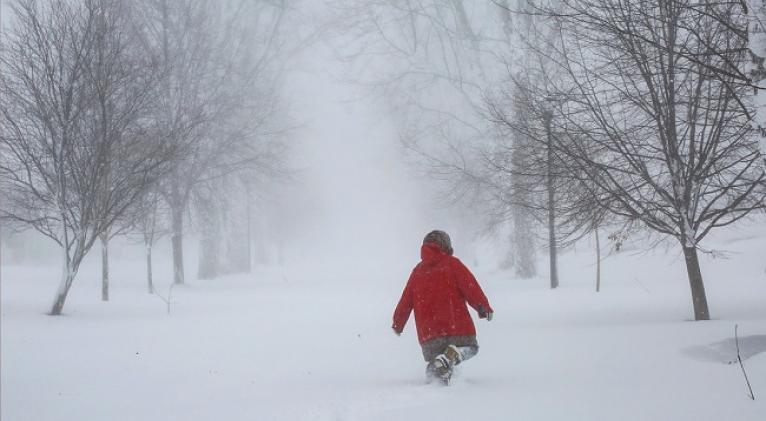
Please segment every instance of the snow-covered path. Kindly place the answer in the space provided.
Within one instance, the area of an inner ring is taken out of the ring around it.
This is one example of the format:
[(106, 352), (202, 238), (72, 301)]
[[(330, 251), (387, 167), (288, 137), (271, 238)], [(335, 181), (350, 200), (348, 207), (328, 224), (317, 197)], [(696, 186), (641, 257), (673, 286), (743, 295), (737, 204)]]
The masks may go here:
[[(568, 275), (558, 292), (544, 289), (545, 279), (522, 281), (505, 279), (502, 274), (477, 272), (497, 312), (495, 321), (478, 323), (481, 353), (465, 365), (451, 388), (423, 385), (423, 365), (411, 324), (400, 339), (390, 333), (390, 316), (404, 279), (350, 279), (320, 280), (271, 268), (248, 277), (234, 277), (212, 282), (196, 282), (174, 291), (173, 313), (167, 316), (162, 301), (145, 293), (140, 277), (126, 265), (114, 271), (113, 303), (98, 303), (97, 270), (85, 271), (68, 304), (68, 315), (55, 318), (44, 315), (52, 289), (53, 268), (12, 267), (6, 271), (2, 286), (2, 420), (425, 420), (508, 420), (763, 420), (766, 413), (766, 353), (750, 348), (745, 363), (758, 400), (750, 402), (739, 366), (725, 364), (726, 355), (737, 356), (721, 342), (732, 337), (735, 322), (749, 347), (763, 346), (760, 336), (766, 334), (766, 285), (756, 250), (728, 259), (705, 263), (713, 322), (688, 322), (691, 311), (682, 267), (669, 266), (669, 256), (613, 256), (606, 261), (605, 290), (599, 294), (591, 293), (590, 268), (582, 255), (568, 254), (563, 263)], [(763, 249), (764, 240), (755, 239), (738, 243), (741, 250)]]

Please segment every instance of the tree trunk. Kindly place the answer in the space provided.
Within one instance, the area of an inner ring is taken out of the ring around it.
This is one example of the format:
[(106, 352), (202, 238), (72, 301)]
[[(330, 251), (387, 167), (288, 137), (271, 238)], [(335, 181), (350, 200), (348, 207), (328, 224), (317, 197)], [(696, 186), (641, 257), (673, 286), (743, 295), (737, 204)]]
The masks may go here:
[(596, 292), (600, 292), (601, 276), (601, 260), (600, 245), (599, 232), (598, 227), (596, 227), (594, 233), (595, 231), (596, 253)]
[(53, 302), (52, 308), (49, 314), (52, 315), (61, 315), (63, 308), (74, 278), (76, 274), (76, 270), (73, 269), (72, 264), (65, 249), (64, 251), (64, 262), (61, 280)]
[(508, 4), (508, 0), (499, 0), (497, 4), (501, 7), (495, 8), (500, 12), (503, 23), (503, 30), (505, 35), (508, 42), (512, 42), (513, 38), (514, 26), (513, 18), (511, 12), (511, 6)]
[(693, 304), (695, 316), (695, 320), (708, 320), (710, 319), (708, 306), (696, 247), (687, 247), (685, 244), (683, 247), (688, 276), (690, 284)]
[(108, 251), (109, 241), (108, 234), (102, 234), (100, 237), (101, 244), (102, 270), (102, 284), (101, 295), (102, 301), (109, 301), (109, 258)]
[(553, 168), (554, 160), (552, 144), (551, 122), (552, 116), (552, 112), (546, 112), (544, 118), (545, 127), (547, 138), (547, 160), (546, 183), (546, 187), (548, 195), (547, 199), (549, 244), (550, 280), (551, 289), (555, 289), (559, 286), (559, 282), (557, 270), (557, 252), (555, 226), (555, 196), (554, 173)]
[(533, 223), (528, 212), (519, 206), (514, 206), (514, 212), (513, 216), (514, 222), (514, 228), (512, 245), (514, 254), (515, 272), (516, 276), (522, 279), (530, 279), (537, 275), (536, 256), (536, 246), (534, 242), (534, 236), (530, 229)]
[(203, 222), (205, 226), (201, 227), (199, 246), (199, 256), (198, 271), (197, 278), (203, 280), (210, 280), (218, 277), (220, 268), (220, 253), (218, 233), (216, 227)]
[(221, 236), (222, 228), (221, 217), (219, 213), (218, 200), (209, 196), (197, 200), (199, 227), (199, 239), (198, 268), (197, 278), (203, 280), (210, 280), (218, 277), (222, 269), (221, 258)]
[(2, 283), (2, 260), (3, 262), (2, 255), (2, 220), (0, 220), (0, 283)]
[[(553, 290), (559, 286), (559, 282), (557, 270), (557, 251), (555, 231), (555, 214), (553, 209), (549, 209), (548, 214), (549, 247), (550, 279), (550, 285)], [(548, 194), (549, 196), (549, 206), (552, 205), (553, 190), (549, 190)]]
[(146, 257), (147, 279), (148, 293), (150, 294), (154, 293), (152, 274), (152, 245), (147, 243), (145, 247)]
[(173, 258), (174, 280), (174, 284), (184, 284), (185, 277), (184, 276), (183, 240), (183, 207), (177, 206), (171, 211), (172, 225), (172, 234), (171, 238)]
[(246, 201), (247, 237), (247, 260), (245, 268), (246, 273), (252, 273), (253, 258), (252, 241), (252, 220), (251, 213), (252, 215), (251, 196), (251, 188), (249, 184), (246, 184), (246, 192), (247, 196)]
[[(518, 247), (514, 242), (514, 233), (512, 233), (509, 239), (509, 246), (506, 255), (499, 264), (500, 269), (507, 270), (511, 269), (516, 267), (516, 248)], [(516, 273), (520, 270), (516, 269)]]
[(472, 28), (462, 0), (452, 0), (452, 5), (454, 9), (459, 25), (460, 31), (462, 32), (462, 36), (469, 39), (473, 47), (474, 51), (478, 51), (479, 49), (477, 38)]

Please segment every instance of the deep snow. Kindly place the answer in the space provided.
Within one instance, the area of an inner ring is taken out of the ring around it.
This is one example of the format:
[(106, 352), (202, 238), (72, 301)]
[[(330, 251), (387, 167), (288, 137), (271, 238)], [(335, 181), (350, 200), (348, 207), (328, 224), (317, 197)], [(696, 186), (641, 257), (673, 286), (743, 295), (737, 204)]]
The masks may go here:
[[(303, 183), (287, 187), (290, 198), (279, 211), (277, 237), (291, 243), (280, 266), (259, 268), (254, 274), (192, 282), (173, 290), (170, 316), (163, 301), (146, 293), (142, 252), (113, 244), (111, 303), (100, 303), (98, 252), (91, 253), (72, 289), (62, 317), (46, 316), (58, 281), (58, 261), (4, 267), (0, 293), (0, 417), (2, 421), (333, 420), (569, 420), (765, 420), (766, 414), (766, 228), (762, 220), (716, 234), (705, 246), (728, 251), (728, 259), (700, 256), (713, 321), (694, 322), (688, 283), (678, 246), (660, 247), (642, 255), (628, 249), (604, 259), (602, 292), (595, 293), (593, 245), (585, 241), (561, 257), (561, 288), (549, 291), (544, 256), (540, 255), (541, 276), (530, 280), (516, 280), (508, 273), (493, 271), (490, 262), (504, 251), (466, 241), (470, 228), (441, 214), (411, 176), (394, 141), (396, 131), (374, 106), (340, 101), (352, 92), (341, 84), (328, 85), (329, 76), (314, 73), (297, 75), (290, 85), (303, 100), (295, 112), (308, 120), (292, 164), (301, 170)], [(390, 329), (392, 312), (412, 267), (417, 261), (421, 236), (435, 227), (451, 232), (456, 252), (476, 274), (496, 311), (493, 322), (477, 321), (480, 354), (464, 364), (449, 388), (424, 384), (424, 366), (412, 323), (399, 338)], [(166, 295), (171, 274), (166, 240), (155, 255), (155, 285)], [(735, 324), (739, 324), (743, 357), (757, 400), (751, 402), (739, 365), (730, 363), (736, 356), (732, 340)], [(188, 278), (193, 277), (194, 249), (186, 254)]]
[[(728, 259), (703, 258), (703, 268), (713, 321), (694, 322), (684, 269), (674, 248), (638, 255), (625, 252), (604, 260), (603, 292), (594, 293), (592, 254), (585, 243), (562, 258), (561, 289), (546, 290), (547, 279), (517, 280), (504, 273), (475, 270), (497, 313), (493, 322), (477, 321), (481, 353), (464, 365), (450, 388), (425, 385), (421, 357), (411, 323), (400, 338), (389, 329), (391, 314), (419, 248), (413, 243), (413, 261), (387, 262), (392, 271), (328, 279), (310, 267), (262, 268), (252, 275), (194, 282), (174, 290), (172, 313), (167, 316), (163, 302), (145, 292), (141, 262), (125, 256), (114, 264), (112, 303), (99, 303), (98, 268), (93, 258), (81, 273), (62, 317), (45, 316), (56, 282), (56, 266), (6, 266), (2, 284), (2, 420), (452, 420), (766, 420), (766, 279), (764, 257), (766, 235), (752, 235), (746, 227), (716, 243), (731, 252)], [(736, 358), (731, 337), (738, 322), (744, 358), (757, 400), (751, 402), (738, 364), (726, 364)], [(171, 279), (159, 266), (157, 278)]]

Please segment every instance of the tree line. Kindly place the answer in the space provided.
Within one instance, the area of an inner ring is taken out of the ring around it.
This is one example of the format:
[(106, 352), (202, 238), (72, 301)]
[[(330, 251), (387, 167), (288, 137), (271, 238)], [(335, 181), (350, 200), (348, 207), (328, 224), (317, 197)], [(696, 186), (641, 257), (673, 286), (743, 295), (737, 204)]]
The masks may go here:
[(490, 231), (510, 230), (509, 262), (522, 278), (536, 275), (534, 245), (544, 243), (548, 254), (550, 287), (559, 286), (557, 250), (592, 234), (599, 245), (599, 231), (606, 231), (617, 248), (630, 233), (673, 240), (683, 253), (696, 320), (710, 319), (698, 254), (708, 233), (763, 211), (766, 197), (766, 173), (760, 128), (764, 123), (762, 106), (764, 70), (763, 2), (735, 1), (712, 2), (681, 0), (496, 0), (471, 4), (453, 0), (358, 1), (340, 0), (335, 5), (358, 42), (339, 45), (343, 58), (353, 63), (383, 69), (369, 72), (355, 81), (387, 98), (398, 118), (402, 142), (418, 159), (423, 172), (444, 182), (445, 190), (457, 201), (468, 199), (474, 211), (485, 216)]
[(175, 285), (185, 283), (183, 244), (186, 226), (193, 215), (201, 228), (199, 277), (208, 279), (229, 271), (250, 270), (249, 238), (227, 234), (244, 232), (225, 224), (249, 224), (256, 191), (284, 172), (284, 131), (288, 123), (278, 94), (287, 57), (295, 47), (285, 35), (290, 9), (285, 1), (135, 0), (17, 0), (10, 2), (11, 23), (3, 29), (0, 56), (0, 218), (21, 229), (32, 228), (60, 245), (64, 270), (49, 314), (60, 315), (85, 255), (100, 243), (102, 254), (102, 299), (109, 300), (109, 242), (116, 234), (138, 235), (146, 247), (148, 291), (157, 292), (152, 282), (152, 246), (163, 234), (171, 237)]

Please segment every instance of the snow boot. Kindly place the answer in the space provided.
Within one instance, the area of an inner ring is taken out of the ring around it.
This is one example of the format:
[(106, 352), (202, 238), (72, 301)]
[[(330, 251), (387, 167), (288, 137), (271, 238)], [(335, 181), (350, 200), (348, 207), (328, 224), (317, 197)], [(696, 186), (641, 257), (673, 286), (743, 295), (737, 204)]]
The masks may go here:
[(463, 359), (463, 356), (460, 350), (454, 345), (448, 345), (443, 354), (449, 361), (449, 366), (453, 367), (461, 363)]
[(427, 364), (426, 369), (426, 383), (429, 384), (437, 380), (440, 380), (440, 377), (436, 367), (434, 361), (432, 361)]
[(450, 345), (445, 348), (443, 353), (435, 357), (434, 361), (430, 363), (427, 369), (427, 376), (431, 376), (429, 380), (433, 378), (439, 379), (442, 384), (449, 385), (453, 372), (454, 367), (459, 364), (463, 359), (462, 353), (460, 351), (455, 345)]
[(450, 380), (452, 375), (452, 367), (449, 358), (445, 354), (441, 354), (436, 357), (432, 363), (434, 368), (435, 377), (444, 385), (449, 385)]

